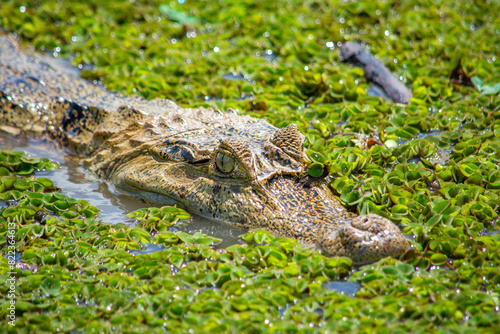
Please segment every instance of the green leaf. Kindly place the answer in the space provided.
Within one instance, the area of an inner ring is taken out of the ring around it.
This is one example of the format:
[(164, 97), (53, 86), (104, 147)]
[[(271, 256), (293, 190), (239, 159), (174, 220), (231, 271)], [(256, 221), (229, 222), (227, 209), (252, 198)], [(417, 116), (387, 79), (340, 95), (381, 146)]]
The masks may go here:
[(33, 173), (34, 170), (33, 165), (23, 162), (17, 169), (16, 173), (19, 175), (28, 175), (32, 173)]
[(15, 181), (14, 180), (13, 187), (16, 189), (22, 191), (26, 190), (30, 188), (30, 184), (25, 180), (23, 179), (19, 179)]
[(40, 287), (47, 295), (51, 296), (55, 296), (59, 295), (61, 287), (60, 281), (54, 278), (45, 278), (42, 282), (40, 286)]
[(485, 95), (495, 95), (499, 93), (500, 91), (500, 82), (491, 86), (489, 85), (485, 85), (481, 87), (481, 93)]
[(432, 255), (430, 259), (432, 264), (435, 265), (444, 265), (447, 261), (448, 259), (446, 255), (438, 253), (436, 253)]
[(10, 175), (10, 171), (7, 168), (3, 167), (0, 166), (0, 176), (8, 176)]
[(48, 188), (49, 187), (53, 187), (54, 185), (53, 181), (50, 180), (50, 179), (42, 177), (38, 178), (37, 177), (37, 182), (41, 183), (44, 187)]
[(310, 150), (309, 149), (306, 153), (310, 159), (314, 162), (323, 163), (325, 162), (325, 158), (321, 153)]
[(323, 164), (319, 162), (316, 162), (309, 165), (308, 170), (308, 174), (312, 177), (313, 177), (317, 178), (322, 176), (324, 171), (324, 166)]
[(58, 200), (53, 203), (55, 207), (56, 207), (61, 210), (67, 210), (69, 207), (68, 203), (64, 201)]
[(175, 9), (171, 7), (167, 4), (161, 4), (159, 7), (160, 12), (172, 21), (181, 23), (182, 24), (195, 24), (200, 22), (201, 21), (197, 18), (193, 16), (187, 14), (181, 11)]
[(483, 86), (483, 81), (478, 77), (477, 76), (473, 76), (472, 78), (471, 76), (471, 80), (478, 90), (481, 90), (482, 84)]

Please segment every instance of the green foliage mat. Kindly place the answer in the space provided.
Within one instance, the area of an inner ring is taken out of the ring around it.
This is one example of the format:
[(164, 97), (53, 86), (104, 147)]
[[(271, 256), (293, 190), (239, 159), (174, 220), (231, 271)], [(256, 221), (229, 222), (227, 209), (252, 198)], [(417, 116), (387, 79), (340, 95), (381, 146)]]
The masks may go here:
[[(360, 213), (374, 212), (390, 218), (414, 238), (411, 249), (400, 259), (387, 259), (354, 270), (348, 258), (328, 258), (299, 246), (294, 240), (273, 237), (260, 230), (244, 235), (245, 243), (216, 252), (211, 246), (218, 241), (205, 235), (168, 232), (169, 227), (188, 217), (183, 210), (168, 207), (140, 210), (129, 215), (138, 219), (135, 228), (99, 222), (97, 209), (87, 202), (66, 197), (47, 178), (36, 178), (36, 170), (56, 168), (51, 162), (11, 152), (0, 152), (0, 199), (11, 206), (0, 208), (0, 247), (1, 333), (56, 332), (237, 332), (406, 333), (411, 332), (492, 333), (500, 327), (500, 225), (498, 217), (500, 201), (500, 63), (498, 59), (500, 4), (496, 1), (219, 1), (5, 1), (0, 4), (0, 25), (19, 36), (22, 42), (59, 57), (69, 58), (85, 78), (105, 84), (112, 91), (171, 99), (183, 106), (231, 107), (256, 117), (262, 117), (279, 127), (295, 122), (306, 136), (311, 176), (329, 173), (331, 187), (345, 206)], [(338, 46), (348, 40), (363, 41), (414, 93), (409, 105), (398, 105), (367, 93), (370, 87), (361, 70), (340, 62)], [(354, 298), (323, 288), (325, 282), (345, 279), (362, 284)], [(10, 280), (10, 271), (15, 272), (16, 327), (8, 326)], [(364, 149), (361, 141), (346, 132), (376, 133), (384, 144)], [(12, 271), (7, 257), (12, 241), (21, 257), (19, 265)], [(166, 250), (150, 254), (130, 253), (145, 248), (148, 243), (160, 244)], [(14, 238), (10, 227), (16, 225)]]

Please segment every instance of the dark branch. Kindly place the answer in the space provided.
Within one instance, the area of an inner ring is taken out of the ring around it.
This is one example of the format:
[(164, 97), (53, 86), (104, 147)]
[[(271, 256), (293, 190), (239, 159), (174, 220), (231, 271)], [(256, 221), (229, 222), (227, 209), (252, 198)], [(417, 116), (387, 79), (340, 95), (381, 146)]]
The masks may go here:
[(355, 66), (360, 67), (364, 70), (365, 76), (382, 87), (392, 101), (399, 103), (403, 103), (407, 104), (412, 96), (410, 90), (389, 71), (382, 63), (366, 50), (362, 44), (354, 42), (345, 42), (340, 49), (342, 61), (351, 63)]

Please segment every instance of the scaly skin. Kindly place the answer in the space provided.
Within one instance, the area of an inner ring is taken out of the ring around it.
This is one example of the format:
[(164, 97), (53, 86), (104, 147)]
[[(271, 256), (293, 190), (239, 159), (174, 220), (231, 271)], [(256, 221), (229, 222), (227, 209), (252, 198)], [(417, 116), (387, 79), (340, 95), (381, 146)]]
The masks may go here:
[(84, 158), (84, 163), (90, 171), (109, 182), (121, 191), (133, 196), (164, 204), (179, 203), (190, 211), (209, 218), (232, 223), (245, 228), (262, 228), (276, 235), (294, 238), (305, 245), (316, 248), (329, 255), (348, 256), (357, 264), (372, 262), (387, 256), (398, 257), (408, 249), (407, 241), (396, 226), (387, 219), (373, 214), (356, 216), (348, 212), (331, 193), (325, 179), (316, 179), (306, 185), (299, 182), (299, 177), (307, 171), (303, 146), (304, 138), (294, 124), (280, 130), (263, 120), (237, 115), (232, 109), (225, 112), (209, 109), (182, 109), (171, 101), (158, 99), (147, 101), (139, 97), (126, 97), (103, 90), (84, 81), (54, 70), (36, 55), (30, 55), (23, 51), (12, 38), (0, 35), (0, 130), (12, 133), (45, 133)]

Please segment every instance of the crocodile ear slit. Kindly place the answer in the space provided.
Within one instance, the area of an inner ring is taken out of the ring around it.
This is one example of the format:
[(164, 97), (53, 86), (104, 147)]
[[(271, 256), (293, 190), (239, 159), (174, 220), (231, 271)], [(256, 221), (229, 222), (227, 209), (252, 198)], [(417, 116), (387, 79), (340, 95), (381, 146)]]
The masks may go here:
[(286, 127), (281, 129), (276, 130), (271, 139), (270, 138), (270, 142), (281, 149), (295, 160), (300, 163), (304, 163), (304, 152), (303, 154), (304, 137), (299, 131), (297, 125), (291, 124)]

